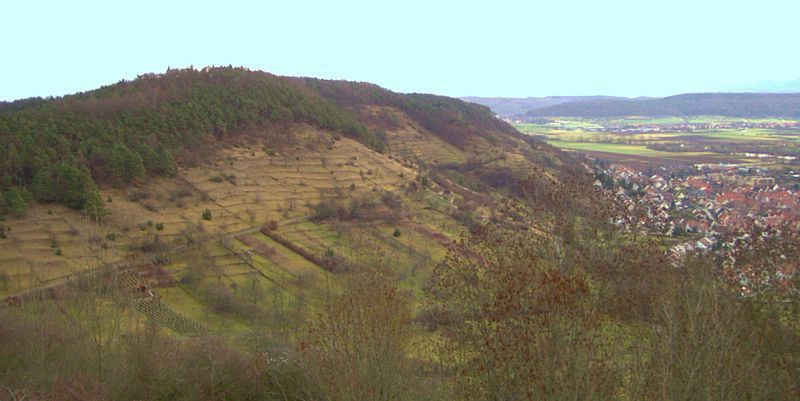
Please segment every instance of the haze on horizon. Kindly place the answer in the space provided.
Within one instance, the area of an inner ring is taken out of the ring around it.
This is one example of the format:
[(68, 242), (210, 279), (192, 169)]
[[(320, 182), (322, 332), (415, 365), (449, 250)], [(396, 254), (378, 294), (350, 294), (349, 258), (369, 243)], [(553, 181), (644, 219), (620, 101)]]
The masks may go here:
[(293, 1), (276, 4), (236, 1), (219, 4), (178, 1), (168, 3), (146, 0), (119, 5), (96, 1), (56, 2), (51, 0), (5, 3), (0, 19), (5, 40), (0, 71), (0, 101), (36, 96), (57, 96), (91, 89), (149, 72), (163, 72), (169, 67), (235, 65), (286, 75), (373, 82), (394, 91), (434, 93), (451, 96), (494, 96), (515, 97), (568, 95), (665, 96), (680, 93), (748, 88), (762, 81), (797, 81), (800, 55), (795, 51), (800, 4), (791, 1), (769, 0), (744, 5), (718, 0), (678, 0), (656, 4), (634, 0), (544, 2), (540, 4), (510, 1), (466, 5), (456, 1), (428, 2), (414, 0), (387, 5), (366, 1), (326, 2)]

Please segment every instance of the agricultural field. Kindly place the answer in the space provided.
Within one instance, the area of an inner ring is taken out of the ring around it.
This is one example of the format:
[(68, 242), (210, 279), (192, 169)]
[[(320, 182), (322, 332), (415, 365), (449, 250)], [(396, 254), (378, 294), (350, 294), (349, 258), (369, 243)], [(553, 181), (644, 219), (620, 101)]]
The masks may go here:
[[(555, 147), (570, 151), (579, 151), (612, 160), (625, 160), (637, 164), (663, 164), (728, 163), (744, 164), (753, 163), (785, 163), (788, 159), (778, 157), (792, 155), (800, 151), (800, 124), (795, 121), (780, 119), (741, 119), (726, 117), (705, 116), (688, 118), (678, 117), (649, 118), (632, 116), (624, 118), (602, 119), (572, 118), (556, 118), (536, 123), (515, 124), (516, 128), (526, 134), (535, 136)], [(748, 154), (769, 155), (755, 158)]]
[[(549, 140), (545, 142), (563, 149), (567, 149), (587, 151), (593, 151), (611, 153), (615, 153), (627, 155), (635, 155), (666, 158), (676, 156), (675, 152), (667, 152), (650, 149), (642, 145), (633, 145), (613, 143), (595, 142), (585, 142), (561, 140)], [(714, 154), (710, 152), (686, 152), (680, 154), (684, 156), (704, 156)]]

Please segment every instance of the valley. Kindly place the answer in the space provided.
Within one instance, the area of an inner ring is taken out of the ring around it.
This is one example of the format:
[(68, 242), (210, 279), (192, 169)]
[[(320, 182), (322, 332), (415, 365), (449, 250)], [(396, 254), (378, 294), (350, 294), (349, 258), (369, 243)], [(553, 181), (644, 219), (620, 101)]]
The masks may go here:
[(664, 117), (656, 118), (634, 117), (602, 119), (558, 118), (543, 119), (540, 123), (519, 123), (515, 125), (520, 131), (542, 139), (554, 146), (564, 149), (600, 154), (609, 159), (618, 158), (634, 164), (671, 165), (714, 164), (772, 165), (779, 168), (790, 166), (800, 153), (800, 121), (784, 119), (741, 119), (707, 116), (703, 117)]

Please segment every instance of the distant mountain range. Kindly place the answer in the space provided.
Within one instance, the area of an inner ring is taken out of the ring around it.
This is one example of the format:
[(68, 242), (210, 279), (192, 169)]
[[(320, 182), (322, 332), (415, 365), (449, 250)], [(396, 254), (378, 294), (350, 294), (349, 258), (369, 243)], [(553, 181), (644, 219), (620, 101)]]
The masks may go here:
[[(488, 106), (497, 114), (502, 117), (514, 116), (523, 120), (545, 117), (566, 116), (595, 118), (629, 116), (684, 116), (711, 115), (750, 118), (767, 117), (800, 118), (800, 93), (693, 93), (660, 98), (634, 98), (596, 97), (533, 98), (525, 104), (513, 98), (504, 103), (503, 98), (464, 98), (467, 100)], [(498, 105), (513, 104), (516, 112), (525, 107), (531, 107), (521, 113), (509, 114), (512, 108)], [(557, 99), (550, 102), (558, 102), (546, 105), (547, 99)], [(568, 99), (559, 102), (558, 99)]]
[(463, 97), (460, 99), (469, 102), (476, 103), (490, 107), (495, 114), (502, 117), (509, 117), (524, 114), (528, 111), (569, 102), (593, 100), (627, 99), (622, 97), (604, 96), (550, 96), (544, 97), (509, 98), (503, 97)]

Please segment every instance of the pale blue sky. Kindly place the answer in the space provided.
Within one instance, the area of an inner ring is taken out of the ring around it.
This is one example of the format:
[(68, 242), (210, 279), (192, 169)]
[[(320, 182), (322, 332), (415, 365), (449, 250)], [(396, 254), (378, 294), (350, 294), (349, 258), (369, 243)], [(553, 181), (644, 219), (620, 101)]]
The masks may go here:
[(401, 92), (426, 92), (453, 96), (632, 95), (658, 96), (690, 91), (704, 91), (743, 86), (765, 80), (786, 81), (800, 78), (800, 1), (664, 0), (436, 1), (260, 1), (171, 2), (167, 1), (66, 1), (8, 0), (0, 4), (0, 30), (2, 37), (0, 72), (0, 100), (36, 96), (61, 95), (90, 89), (148, 72), (163, 72), (169, 66), (242, 65), (279, 74), (367, 81)]

